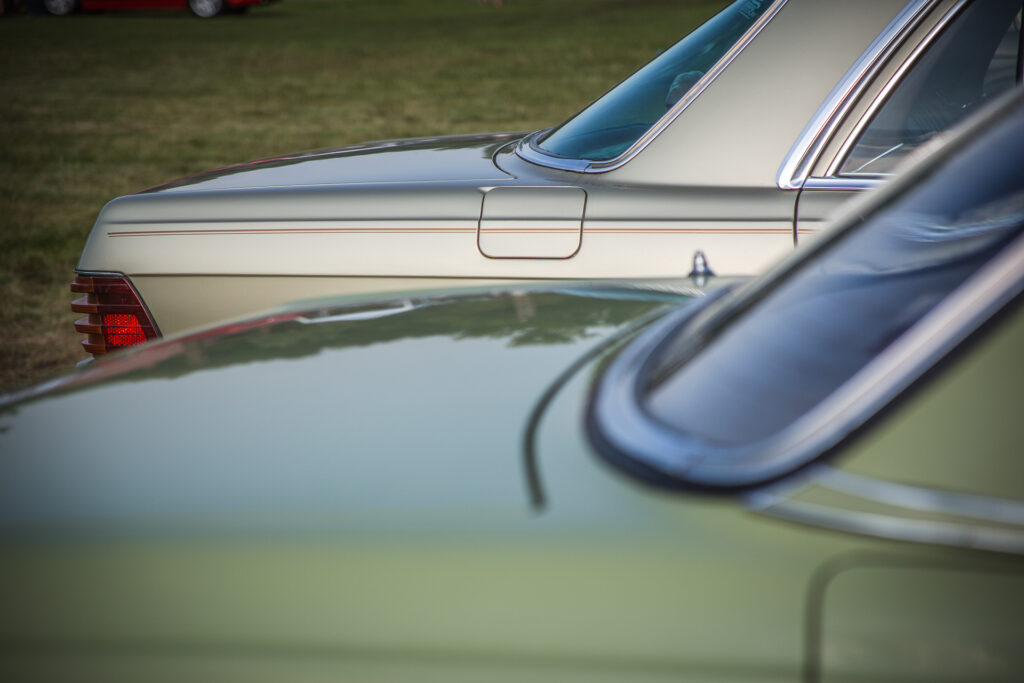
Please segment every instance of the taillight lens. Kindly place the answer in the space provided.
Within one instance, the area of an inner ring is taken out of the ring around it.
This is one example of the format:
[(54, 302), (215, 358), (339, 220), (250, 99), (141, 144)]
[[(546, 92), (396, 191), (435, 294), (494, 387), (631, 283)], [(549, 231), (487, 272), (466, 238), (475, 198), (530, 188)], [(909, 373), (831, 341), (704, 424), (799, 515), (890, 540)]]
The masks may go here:
[(95, 357), (118, 349), (143, 343), (158, 336), (155, 325), (134, 289), (124, 276), (90, 275), (77, 275), (71, 286), (71, 292), (86, 294), (72, 302), (70, 310), (88, 315), (75, 322), (75, 330), (88, 336), (82, 343), (83, 348)]

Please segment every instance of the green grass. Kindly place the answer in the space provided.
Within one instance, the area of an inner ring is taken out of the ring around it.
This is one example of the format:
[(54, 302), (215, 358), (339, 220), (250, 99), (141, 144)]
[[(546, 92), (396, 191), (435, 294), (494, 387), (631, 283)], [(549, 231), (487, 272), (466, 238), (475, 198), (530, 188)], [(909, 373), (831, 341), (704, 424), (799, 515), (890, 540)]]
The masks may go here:
[(467, 0), (286, 0), (248, 14), (200, 21), (183, 12), (79, 15), (65, 18), (11, 16), (0, 18), (0, 328), (6, 336), (0, 369), (0, 392), (62, 372), (85, 356), (73, 327), (68, 286), (80, 250), (98, 211), (107, 200), (180, 176), (249, 159), (384, 138), (543, 128), (563, 120), (716, 11), (721, 1), (595, 0), (509, 0), (501, 10)]

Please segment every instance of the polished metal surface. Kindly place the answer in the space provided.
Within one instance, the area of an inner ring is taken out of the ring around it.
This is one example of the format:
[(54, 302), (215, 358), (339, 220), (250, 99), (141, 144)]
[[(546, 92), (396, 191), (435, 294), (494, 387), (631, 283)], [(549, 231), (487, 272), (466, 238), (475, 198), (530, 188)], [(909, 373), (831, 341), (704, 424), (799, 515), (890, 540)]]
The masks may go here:
[(918, 543), (968, 548), (1020, 555), (1024, 553), (1024, 531), (971, 525), (961, 523), (897, 517), (884, 514), (845, 510), (820, 504), (800, 501), (784, 501), (758, 510), (763, 514), (815, 526), (880, 538)]
[(875, 39), (834, 88), (794, 144), (780, 166), (777, 178), (778, 188), (786, 190), (800, 189), (809, 178), (810, 170), (859, 95), (905, 37), (911, 32), (918, 22), (940, 0), (912, 0), (906, 6)]
[[(931, 29), (897, 71), (886, 83), (881, 90), (875, 97), (836, 155), (826, 172), (826, 176), (837, 176), (842, 165), (863, 131), (869, 124), (878, 110), (888, 99), (890, 94), (899, 84), (905, 75), (929, 49), (931, 45), (969, 2), (969, 0), (959, 0)], [(882, 156), (894, 150), (888, 150)]]
[[(797, 477), (750, 493), (745, 497), (749, 507), (757, 512), (806, 524), (866, 535), (913, 542), (982, 549), (1024, 555), (1024, 502), (922, 487), (861, 475), (828, 465), (816, 465)], [(841, 496), (833, 504), (800, 500), (801, 493), (816, 490)], [(861, 504), (863, 509), (838, 504), (844, 497)]]
[(887, 505), (915, 511), (940, 514), (1020, 527), (1024, 530), (1024, 503), (1016, 501), (956, 492), (937, 490), (869, 477), (829, 466), (816, 467), (812, 483), (849, 495)]
[(841, 190), (860, 191), (873, 189), (882, 183), (883, 179), (871, 176), (855, 177), (845, 176), (811, 177), (807, 178), (803, 183), (803, 189), (808, 190)]

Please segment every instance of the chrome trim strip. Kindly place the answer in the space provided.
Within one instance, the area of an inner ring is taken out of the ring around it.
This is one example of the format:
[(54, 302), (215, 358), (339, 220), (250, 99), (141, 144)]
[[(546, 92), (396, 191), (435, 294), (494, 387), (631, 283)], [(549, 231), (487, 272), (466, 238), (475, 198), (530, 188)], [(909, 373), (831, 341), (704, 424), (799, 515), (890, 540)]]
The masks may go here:
[(837, 509), (822, 505), (797, 501), (786, 501), (761, 510), (763, 514), (786, 520), (863, 535), (918, 543), (962, 547), (1014, 554), (1024, 554), (1024, 535), (1013, 530), (972, 526), (963, 524), (913, 519), (900, 518), (879, 514)]
[(592, 162), (580, 159), (571, 159), (547, 154), (540, 151), (534, 146), (534, 141), (542, 137), (554, 128), (549, 128), (527, 136), (518, 142), (514, 150), (516, 155), (527, 162), (550, 168), (580, 173), (587, 173), (589, 167)]
[(810, 177), (805, 180), (803, 184), (803, 189), (818, 190), (869, 190), (874, 188), (885, 182), (886, 178), (869, 176), (857, 177), (846, 176), (836, 177), (831, 176), (829, 177)]
[(908, 70), (913, 67), (936, 39), (956, 17), (970, 0), (959, 0), (931, 29), (900, 67), (879, 92), (845, 141), (826, 172), (827, 176), (836, 176), (843, 163), (863, 131), (869, 124), (879, 109), (888, 99), (893, 89), (901, 83)]
[(822, 466), (818, 471), (814, 483), (851, 496), (891, 506), (920, 512), (935, 513), (990, 522), (1024, 527), (1024, 503), (1015, 501), (964, 493), (927, 488), (898, 483), (857, 474), (828, 466)]
[(815, 486), (869, 502), (921, 513), (937, 514), (998, 524), (1024, 527), (1024, 502), (905, 484), (858, 474), (829, 465), (813, 465), (799, 476), (755, 490), (744, 496), (749, 509), (760, 511), (780, 505)]
[(777, 182), (779, 188), (785, 190), (800, 189), (827, 143), (857, 98), (886, 60), (902, 41), (916, 26), (925, 13), (941, 0), (911, 0), (881, 32), (851, 67), (833, 89), (802, 132), (784, 159), (778, 171)]
[(87, 270), (86, 270), (76, 268), (72, 271), (78, 275), (93, 276), (107, 276), (128, 277), (125, 273), (118, 271)]
[(585, 173), (601, 173), (615, 170), (630, 161), (644, 149), (688, 107), (746, 47), (783, 7), (788, 0), (774, 0), (773, 6), (766, 11), (714, 65), (707, 71), (687, 93), (628, 149), (616, 158), (604, 161), (594, 161), (559, 157), (546, 153), (535, 146), (534, 142), (551, 129), (539, 132), (520, 141), (515, 150), (517, 155), (528, 162), (554, 169)]

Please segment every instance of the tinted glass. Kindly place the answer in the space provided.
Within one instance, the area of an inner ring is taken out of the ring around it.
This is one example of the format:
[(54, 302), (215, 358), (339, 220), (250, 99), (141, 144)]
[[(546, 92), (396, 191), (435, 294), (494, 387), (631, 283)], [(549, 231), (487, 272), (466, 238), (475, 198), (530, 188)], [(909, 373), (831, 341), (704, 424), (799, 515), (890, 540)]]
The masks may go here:
[(983, 0), (968, 6), (941, 35), (910, 70), (862, 134), (840, 170), (840, 174), (888, 174), (902, 158), (936, 134), (953, 126), (986, 101), (1010, 89), (1019, 79), (1018, 58), (1020, 42), (1022, 0)]
[[(648, 384), (645, 408), (655, 417), (706, 442), (725, 445), (749, 443), (774, 435), (828, 396), (889, 345), (1024, 230), (1024, 108), (1018, 105), (1012, 117), (931, 174), (930, 178), (830, 244), (814, 258), (805, 261), (733, 322), (709, 323), (710, 329), (685, 330)], [(709, 344), (686, 339), (711, 339)]]
[(546, 136), (537, 146), (548, 153), (564, 157), (597, 161), (612, 159), (623, 153), (672, 108), (739, 39), (773, 3), (768, 0), (738, 0), (610, 91), (587, 108)]

